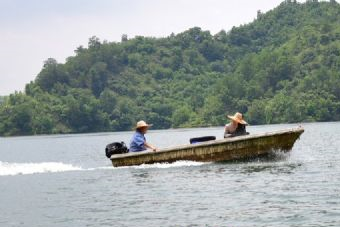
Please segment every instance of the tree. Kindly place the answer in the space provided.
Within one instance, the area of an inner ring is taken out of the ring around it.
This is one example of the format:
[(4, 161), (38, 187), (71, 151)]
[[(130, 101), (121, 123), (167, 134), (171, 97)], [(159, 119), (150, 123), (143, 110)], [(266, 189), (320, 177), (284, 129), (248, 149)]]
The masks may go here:
[(52, 58), (48, 58), (44, 63), (43, 69), (42, 70), (38, 75), (36, 79), (36, 84), (40, 87), (45, 91), (51, 91), (55, 83), (63, 83), (67, 84), (69, 81), (69, 76), (66, 70), (64, 65), (58, 64), (56, 60)]
[(174, 127), (178, 127), (183, 126), (190, 121), (191, 114), (192, 112), (188, 106), (184, 106), (180, 108), (176, 110), (175, 110), (172, 116), (172, 120), (173, 124)]
[(121, 38), (121, 42), (125, 42), (128, 41), (128, 38), (127, 34), (123, 34)]
[(94, 36), (90, 38), (87, 47), (79, 46), (75, 52), (75, 56), (68, 57), (64, 63), (59, 63), (53, 58), (47, 59), (35, 80), (26, 85), (24, 93), (16, 93), (4, 98), (0, 98), (0, 135), (14, 135), (131, 130), (136, 121), (142, 119), (156, 123), (154, 128), (184, 127), (224, 125), (226, 113), (231, 114), (237, 111), (244, 113), (250, 124), (277, 123), (308, 121), (340, 121), (340, 42), (340, 5), (334, 2), (316, 1), (298, 4), (293, 0), (283, 2), (276, 8), (265, 13), (258, 12), (258, 17), (253, 22), (236, 27), (227, 32), (223, 30), (214, 35), (197, 27), (163, 38), (156, 38), (139, 36), (129, 39), (124, 34), (120, 42), (101, 42), (99, 38)]
[(93, 36), (89, 39), (88, 44), (88, 48), (91, 49), (98, 49), (101, 45), (100, 39), (98, 37), (94, 36)]

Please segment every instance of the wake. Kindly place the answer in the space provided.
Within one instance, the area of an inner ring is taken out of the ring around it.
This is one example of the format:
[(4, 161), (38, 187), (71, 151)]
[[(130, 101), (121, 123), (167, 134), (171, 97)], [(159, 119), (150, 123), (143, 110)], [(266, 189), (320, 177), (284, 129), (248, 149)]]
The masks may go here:
[(199, 166), (207, 164), (209, 164), (208, 162), (202, 163), (204, 162), (186, 161), (177, 161), (173, 163), (162, 163), (148, 164), (144, 164), (136, 166), (122, 167), (116, 167), (117, 169), (122, 168), (126, 168), (143, 169), (151, 169), (156, 168), (163, 169), (180, 167), (184, 167)]
[(0, 176), (7, 176), (22, 175), (40, 173), (49, 173), (60, 172), (71, 171), (75, 171), (84, 170), (80, 167), (71, 165), (72, 164), (66, 164), (59, 162), (53, 162), (31, 163), (15, 163), (1, 162), (0, 160)]
[(0, 160), (0, 176), (6, 176), (25, 175), (32, 174), (53, 173), (73, 171), (84, 171), (107, 170), (132, 169), (160, 169), (175, 168), (195, 166), (200, 166), (208, 163), (189, 161), (179, 161), (172, 163), (165, 163), (145, 164), (137, 166), (119, 167), (106, 166), (90, 168), (84, 168), (70, 164), (66, 164), (61, 162), (52, 162), (30, 163), (17, 163), (1, 162)]

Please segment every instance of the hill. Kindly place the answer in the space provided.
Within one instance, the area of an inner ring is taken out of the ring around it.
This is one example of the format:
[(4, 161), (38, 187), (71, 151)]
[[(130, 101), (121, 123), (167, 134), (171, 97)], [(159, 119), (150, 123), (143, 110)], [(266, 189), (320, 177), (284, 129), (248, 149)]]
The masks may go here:
[(287, 0), (274, 9), (264, 14), (259, 12), (256, 20), (248, 24), (233, 28), (227, 32), (223, 30), (213, 35), (196, 27), (176, 35), (172, 34), (165, 38), (137, 37), (132, 39), (122, 36), (122, 42), (101, 42), (96, 36), (89, 39), (88, 47), (78, 47), (75, 51), (75, 56), (69, 57), (64, 65), (52, 59), (48, 59), (34, 81), (26, 85), (25, 92), (10, 94), (0, 105), (0, 135), (19, 135), (130, 130), (138, 119), (143, 119), (154, 124), (155, 128), (186, 127), (223, 125), (226, 121), (225, 113), (244, 112), (250, 124), (258, 124), (315, 121), (340, 121), (340, 23), (340, 5), (334, 1), (328, 2), (309, 1), (302, 3)]

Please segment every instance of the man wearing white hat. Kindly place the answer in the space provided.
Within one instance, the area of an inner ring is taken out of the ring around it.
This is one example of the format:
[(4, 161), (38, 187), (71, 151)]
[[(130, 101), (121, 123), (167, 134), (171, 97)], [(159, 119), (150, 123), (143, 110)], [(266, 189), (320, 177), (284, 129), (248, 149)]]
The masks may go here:
[(135, 126), (136, 131), (132, 138), (129, 151), (132, 152), (138, 152), (142, 151), (147, 150), (147, 148), (151, 149), (154, 151), (158, 150), (157, 149), (157, 148), (150, 144), (146, 142), (145, 136), (144, 136), (147, 132), (150, 126), (151, 128), (152, 124), (148, 124), (144, 121), (139, 121), (138, 123), (137, 121), (136, 128)]

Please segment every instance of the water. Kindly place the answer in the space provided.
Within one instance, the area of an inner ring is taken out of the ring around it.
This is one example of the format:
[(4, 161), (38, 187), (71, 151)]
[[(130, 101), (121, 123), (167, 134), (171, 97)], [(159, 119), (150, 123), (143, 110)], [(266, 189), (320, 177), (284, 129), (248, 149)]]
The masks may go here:
[[(340, 123), (317, 123), (315, 124), (304, 124), (305, 132), (289, 154), (277, 154), (272, 157), (250, 161), (223, 163), (178, 162), (171, 164), (160, 164), (113, 168), (109, 160), (104, 155), (104, 148), (107, 143), (114, 141), (129, 141), (133, 132), (51, 136), (0, 138), (0, 227), (29, 226), (41, 227), (50, 226), (138, 226), (142, 227), (159, 226), (235, 226), (239, 227), (264, 226), (340, 226)], [(188, 143), (189, 138), (198, 136), (213, 135), (221, 138), (223, 128), (199, 129), (151, 131), (147, 136), (148, 141), (161, 148), (175, 145)], [(251, 133), (261, 132), (293, 127), (297, 125), (272, 125), (249, 127)]]

